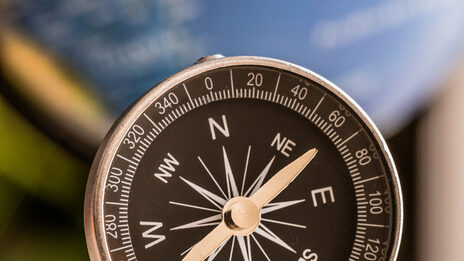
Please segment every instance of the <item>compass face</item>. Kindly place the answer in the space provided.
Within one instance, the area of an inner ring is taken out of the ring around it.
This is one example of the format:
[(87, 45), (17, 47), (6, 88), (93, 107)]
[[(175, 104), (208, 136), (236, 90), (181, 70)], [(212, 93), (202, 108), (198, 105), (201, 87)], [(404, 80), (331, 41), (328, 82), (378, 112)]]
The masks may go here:
[(401, 199), (395, 170), (383, 141), (361, 111), (337, 89), (309, 72), (282, 62), (262, 58), (235, 57), (220, 59), (199, 64), (161, 83), (135, 104), (117, 124), (102, 146), (93, 167), (87, 193), (86, 226), (89, 249), (92, 260), (182, 260), (194, 246), (223, 221), (224, 205), (238, 197), (250, 198), (277, 173), (313, 147), (318, 151), (315, 157), (283, 191), (260, 209), (260, 222), (253, 231), (244, 235), (233, 235), (211, 252), (207, 260), (311, 260), (394, 260), (397, 250), (401, 227)]

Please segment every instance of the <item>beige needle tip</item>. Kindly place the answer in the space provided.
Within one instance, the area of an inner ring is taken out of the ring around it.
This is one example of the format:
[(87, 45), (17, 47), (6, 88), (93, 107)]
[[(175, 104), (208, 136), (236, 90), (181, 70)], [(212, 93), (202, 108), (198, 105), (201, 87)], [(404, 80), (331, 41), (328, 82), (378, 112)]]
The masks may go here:
[(315, 148), (308, 150), (308, 151), (286, 166), (277, 173), (254, 194), (249, 198), (254, 202), (258, 208), (262, 208), (265, 205), (271, 201), (277, 196), (299, 175), (312, 160), (319, 151)]
[(305, 166), (310, 162), (312, 161), (312, 160), (318, 152), (318, 149), (314, 148), (309, 150), (297, 159), (298, 161), (301, 158), (303, 158), (306, 163)]

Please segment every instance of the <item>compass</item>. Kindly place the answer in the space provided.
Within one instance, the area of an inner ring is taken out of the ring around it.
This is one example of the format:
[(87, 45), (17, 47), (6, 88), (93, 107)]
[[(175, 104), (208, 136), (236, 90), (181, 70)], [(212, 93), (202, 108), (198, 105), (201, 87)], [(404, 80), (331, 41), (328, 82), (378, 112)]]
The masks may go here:
[(258, 57), (226, 57), (215, 55), (200, 59), (193, 66), (166, 79), (137, 100), (119, 119), (107, 135), (94, 160), (86, 191), (85, 216), (86, 237), (91, 260), (181, 260), (185, 261), (218, 260), (250, 261), (255, 260), (396, 260), (402, 229), (402, 197), (397, 173), (388, 149), (378, 130), (358, 105), (341, 90), (322, 77), (302, 67), (274, 59)]

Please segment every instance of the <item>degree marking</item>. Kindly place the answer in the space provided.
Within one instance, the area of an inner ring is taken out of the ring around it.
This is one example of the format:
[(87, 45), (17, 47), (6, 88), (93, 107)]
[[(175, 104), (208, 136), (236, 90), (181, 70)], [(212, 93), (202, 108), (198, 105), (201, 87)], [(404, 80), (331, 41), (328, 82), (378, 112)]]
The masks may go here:
[(234, 97), (234, 89), (233, 78), (232, 69), (230, 69), (230, 77), (231, 87), (232, 93), (232, 97)]
[(357, 224), (360, 226), (376, 227), (384, 228), (388, 228), (390, 226), (380, 224), (376, 224), (362, 223)]
[(323, 97), (322, 97), (315, 107), (312, 111), (311, 115), (307, 118), (311, 118), (322, 102), (325, 98), (327, 94), (328, 93), (324, 93)]
[(349, 137), (339, 144), (338, 143), (337, 147), (341, 146), (347, 142), (351, 139), (355, 137), (358, 133), (359, 133), (363, 130), (361, 127), (361, 129), (357, 131)]
[(188, 97), (191, 104), (193, 105), (193, 102), (191, 97), (189, 93), (185, 84), (184, 82), (183, 85), (183, 86), (186, 93)]
[(279, 73), (276, 83), (276, 85), (273, 96), (273, 101), (275, 101), (277, 93), (277, 91), (278, 89), (281, 76), (281, 73)]
[(115, 205), (126, 206), (129, 204), (122, 202), (105, 202), (105, 204)]
[(143, 113), (144, 117), (153, 125), (156, 126), (152, 119), (145, 113)]
[(128, 248), (129, 248), (133, 247), (131, 245), (127, 245), (125, 246), (124, 246), (110, 250), (110, 252), (114, 252)]
[(117, 154), (117, 158), (118, 157), (130, 163), (131, 164), (136, 166), (137, 164), (131, 160), (119, 154)]
[(374, 177), (373, 177), (366, 179), (354, 182), (355, 186), (356, 185), (370, 181), (380, 178), (382, 176), (376, 176)]

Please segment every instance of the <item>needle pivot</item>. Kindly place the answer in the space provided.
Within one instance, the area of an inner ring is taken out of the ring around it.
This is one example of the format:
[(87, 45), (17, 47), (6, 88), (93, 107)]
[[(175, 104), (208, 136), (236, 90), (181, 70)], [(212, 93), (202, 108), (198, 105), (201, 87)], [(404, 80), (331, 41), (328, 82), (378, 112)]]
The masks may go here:
[(234, 235), (242, 235), (240, 236), (251, 234), (256, 228), (259, 224), (261, 216), (260, 215), (260, 209), (249, 199), (245, 197), (235, 197), (228, 202), (225, 206), (223, 211), (223, 215), (224, 221), (228, 228), (231, 229)]

